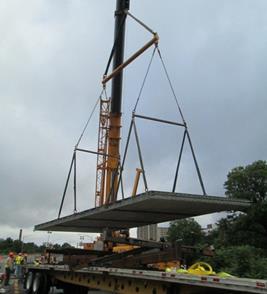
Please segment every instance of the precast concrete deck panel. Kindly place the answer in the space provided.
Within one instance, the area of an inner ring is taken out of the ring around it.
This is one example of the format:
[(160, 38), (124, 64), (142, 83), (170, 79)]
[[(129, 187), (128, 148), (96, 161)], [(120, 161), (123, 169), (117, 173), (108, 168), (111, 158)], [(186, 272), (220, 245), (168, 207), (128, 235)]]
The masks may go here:
[(133, 197), (117, 201), (115, 203), (87, 210), (47, 222), (35, 226), (35, 230), (54, 231), (85, 232), (102, 232), (107, 228), (116, 230), (125, 229), (159, 223), (217, 212), (228, 211), (243, 211), (250, 206), (250, 202), (245, 200), (230, 199), (225, 197), (196, 195), (181, 193), (173, 193), (158, 191), (149, 191)]

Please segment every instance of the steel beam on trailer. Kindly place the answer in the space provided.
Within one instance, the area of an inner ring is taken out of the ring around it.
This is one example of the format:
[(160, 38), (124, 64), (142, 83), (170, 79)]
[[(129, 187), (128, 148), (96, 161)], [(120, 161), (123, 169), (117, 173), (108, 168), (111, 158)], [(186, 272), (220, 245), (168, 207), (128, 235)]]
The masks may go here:
[(91, 250), (82, 249), (76, 248), (66, 248), (62, 249), (46, 249), (45, 252), (51, 254), (56, 254), (73, 255), (94, 255), (99, 256), (110, 255), (111, 253), (107, 251)]
[(108, 256), (106, 256), (100, 257), (94, 260), (93, 260), (91, 264), (94, 266), (102, 266), (113, 265), (114, 262), (122, 262), (128, 257), (132, 258), (134, 256), (140, 256), (140, 254), (148, 250), (151, 250), (151, 248), (143, 247), (139, 248), (137, 248), (127, 251), (119, 253), (115, 253)]
[[(150, 264), (162, 263), (172, 261), (178, 261), (185, 260), (190, 254), (190, 256), (194, 253), (199, 253), (204, 256), (212, 256), (205, 254), (204, 250), (199, 250), (195, 248), (187, 246), (176, 246), (178, 247), (173, 247), (161, 249), (157, 248), (157, 249), (150, 249), (138, 255), (132, 255), (126, 256), (122, 259), (113, 260), (112, 267), (137, 269), (146, 267)], [(105, 264), (105, 266), (111, 266), (106, 264)], [(93, 261), (97, 262), (97, 259)]]
[(166, 248), (171, 246), (171, 244), (166, 242), (147, 241), (145, 240), (133, 238), (129, 238), (113, 237), (105, 237), (105, 241), (109, 241), (115, 243), (122, 244), (126, 244), (136, 246), (151, 248)]

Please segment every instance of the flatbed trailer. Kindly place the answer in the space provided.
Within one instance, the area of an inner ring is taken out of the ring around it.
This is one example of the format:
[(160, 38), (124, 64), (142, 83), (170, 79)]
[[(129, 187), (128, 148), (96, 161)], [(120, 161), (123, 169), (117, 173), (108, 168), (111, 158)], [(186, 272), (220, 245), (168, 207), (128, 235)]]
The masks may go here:
[(86, 267), (74, 270), (67, 265), (47, 265), (28, 265), (25, 267), (26, 271), (26, 278), (25, 285), (27, 293), (41, 294), (49, 293), (49, 289), (52, 285), (64, 290), (64, 293), (77, 293), (84, 294), (90, 290), (98, 290), (113, 293), (130, 294), (134, 293), (153, 294), (161, 294), (220, 293), (267, 293), (267, 281), (263, 280), (239, 278), (231, 277), (223, 278), (213, 275), (194, 275), (151, 270), (142, 270), (118, 268), (106, 267)]

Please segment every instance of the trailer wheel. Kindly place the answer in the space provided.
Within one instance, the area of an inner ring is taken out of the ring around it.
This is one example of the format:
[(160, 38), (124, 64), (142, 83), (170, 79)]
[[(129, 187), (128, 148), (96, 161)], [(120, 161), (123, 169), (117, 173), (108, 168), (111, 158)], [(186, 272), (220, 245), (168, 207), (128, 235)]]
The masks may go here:
[(26, 289), (27, 275), (27, 273), (24, 273), (23, 276), (23, 289)]
[(43, 289), (44, 291), (43, 285), (44, 287), (44, 278), (42, 274), (40, 273), (36, 273), (33, 280), (32, 287), (32, 293), (35, 294), (42, 294)]
[(31, 271), (29, 271), (26, 276), (25, 285), (25, 289), (27, 294), (31, 294), (32, 293), (32, 289), (34, 277), (34, 273)]

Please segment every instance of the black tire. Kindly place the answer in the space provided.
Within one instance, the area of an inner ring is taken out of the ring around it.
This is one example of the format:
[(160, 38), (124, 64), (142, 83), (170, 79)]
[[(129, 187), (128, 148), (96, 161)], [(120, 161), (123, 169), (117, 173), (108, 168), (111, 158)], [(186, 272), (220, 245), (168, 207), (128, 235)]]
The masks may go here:
[(34, 278), (32, 286), (32, 294), (42, 294), (43, 290), (44, 290), (43, 285), (44, 287), (44, 276), (40, 273), (36, 273), (34, 277)]
[(25, 290), (26, 294), (32, 294), (32, 289), (34, 277), (34, 273), (31, 271), (30, 271), (26, 274), (25, 283)]
[(27, 273), (24, 272), (23, 275), (23, 289), (26, 289)]

